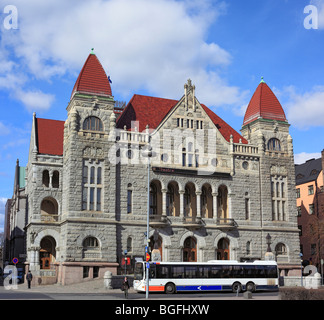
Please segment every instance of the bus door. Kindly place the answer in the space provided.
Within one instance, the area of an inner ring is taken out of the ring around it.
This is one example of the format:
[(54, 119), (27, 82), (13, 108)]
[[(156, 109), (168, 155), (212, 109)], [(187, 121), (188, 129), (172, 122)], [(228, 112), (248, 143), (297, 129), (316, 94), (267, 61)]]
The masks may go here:
[(156, 277), (156, 265), (154, 264), (150, 264), (149, 275), (149, 279), (155, 279)]

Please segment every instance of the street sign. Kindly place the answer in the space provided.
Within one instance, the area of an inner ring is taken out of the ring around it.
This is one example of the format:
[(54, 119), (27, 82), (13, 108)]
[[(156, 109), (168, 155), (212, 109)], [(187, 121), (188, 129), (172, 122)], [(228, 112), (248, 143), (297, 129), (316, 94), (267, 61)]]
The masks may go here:
[(150, 267), (150, 263), (148, 261), (146, 264), (146, 268), (149, 269)]
[(13, 258), (12, 262), (15, 264), (19, 263), (18, 262), (18, 258)]

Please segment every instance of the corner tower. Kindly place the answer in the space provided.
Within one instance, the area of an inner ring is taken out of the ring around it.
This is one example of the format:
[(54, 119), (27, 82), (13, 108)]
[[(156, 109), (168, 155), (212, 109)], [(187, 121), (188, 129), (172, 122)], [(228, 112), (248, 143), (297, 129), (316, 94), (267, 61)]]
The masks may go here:
[(250, 143), (257, 146), (260, 159), (260, 169), (259, 173), (260, 187), (261, 192), (260, 197), (260, 212), (262, 224), (263, 238), (265, 238), (269, 232), (272, 238), (272, 250), (276, 255), (279, 266), (286, 265), (286, 269), (294, 270), (299, 262), (299, 239), (296, 214), (295, 187), (295, 176), (293, 146), (292, 139), (289, 133), (289, 125), (284, 111), (279, 101), (273, 92), (262, 78), (247, 108), (244, 119), (243, 125), (241, 130), (243, 137), (247, 139)]
[(66, 242), (65, 261), (82, 261), (89, 258), (85, 256), (84, 247), (88, 240), (99, 245), (100, 249), (95, 256), (95, 260), (116, 263), (116, 240), (115, 233), (116, 227), (114, 223), (106, 223), (115, 219), (115, 207), (111, 205), (114, 201), (115, 187), (115, 167), (109, 164), (108, 154), (111, 146), (114, 142), (108, 136), (115, 131), (116, 120), (114, 109), (115, 102), (113, 97), (109, 79), (97, 56), (92, 52), (86, 60), (73, 88), (70, 101), (67, 107), (68, 116), (64, 126), (63, 159), (62, 217), (66, 222), (62, 227), (62, 235)]

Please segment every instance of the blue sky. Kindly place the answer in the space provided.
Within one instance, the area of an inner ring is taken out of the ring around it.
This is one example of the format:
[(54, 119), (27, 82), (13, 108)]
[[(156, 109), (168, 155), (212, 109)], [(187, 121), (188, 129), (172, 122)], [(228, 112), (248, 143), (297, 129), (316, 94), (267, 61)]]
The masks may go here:
[[(319, 157), (324, 143), (324, 76), (324, 0), (248, 0), (244, 1), (234, 0), (215, 1), (205, 0), (95, 0), (91, 1), (77, 0), (28, 0), (0, 0), (0, 231), (2, 226), (5, 200), (12, 196), (15, 163), (18, 158), (22, 166), (26, 165), (33, 111), (38, 117), (62, 120), (66, 119), (66, 109), (76, 78), (92, 47), (112, 80), (112, 89), (115, 99), (128, 102), (135, 93), (175, 99), (180, 99), (183, 94), (183, 86), (190, 77), (196, 87), (196, 95), (199, 101), (207, 105), (239, 132), (242, 125), (244, 112), (262, 76), (281, 102), (291, 126), (296, 162), (301, 162), (313, 157)], [(317, 10), (318, 24), (317, 29), (306, 29), (303, 22), (308, 15), (304, 13), (304, 8), (312, 4)], [(6, 22), (13, 23), (8, 17), (14, 13), (5, 11), (6, 5), (13, 5), (17, 10), (17, 29), (7, 27)]]

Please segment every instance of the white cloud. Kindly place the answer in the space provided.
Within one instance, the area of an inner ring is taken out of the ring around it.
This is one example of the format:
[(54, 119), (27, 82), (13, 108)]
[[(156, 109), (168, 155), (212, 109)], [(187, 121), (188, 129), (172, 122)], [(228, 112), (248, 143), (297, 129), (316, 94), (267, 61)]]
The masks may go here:
[[(9, 39), (8, 32), (2, 41), (13, 50), (16, 57), (27, 66), (29, 74), (38, 79), (48, 80), (54, 76), (72, 75), (75, 80), (92, 46), (113, 81), (113, 93), (128, 96), (140, 89), (149, 90), (151, 94), (174, 98), (182, 95), (183, 85), (190, 77), (197, 86), (197, 95), (203, 103), (216, 106), (224, 104), (241, 104), (242, 93), (239, 88), (228, 85), (219, 72), (231, 63), (231, 55), (216, 43), (209, 43), (205, 41), (209, 27), (227, 10), (224, 2), (207, 0), (202, 1), (194, 0), (177, 1), (173, 0), (114, 0), (76, 1), (50, 0), (42, 2), (35, 0), (15, 0), (19, 15), (19, 32)], [(51, 97), (45, 94), (36, 96), (51, 102)], [(32, 108), (28, 100), (22, 99), (28, 108)]]
[(324, 87), (320, 86), (314, 87), (311, 91), (302, 94), (296, 93), (296, 89), (292, 86), (286, 89), (289, 96), (289, 101), (287, 104), (287, 115), (289, 122), (293, 124), (297, 127), (302, 129), (306, 129), (312, 126), (324, 126)]
[(295, 164), (301, 164), (306, 162), (306, 161), (315, 158), (313, 159), (317, 159), (321, 157), (321, 153), (311, 153), (301, 152), (303, 153), (295, 154), (294, 156), (294, 160)]
[(7, 126), (1, 122), (0, 123), (0, 136), (2, 136), (10, 134), (11, 131), (8, 126)]
[(55, 98), (54, 95), (48, 94), (46, 94), (38, 90), (34, 91), (28, 91), (18, 90), (16, 93), (16, 98), (22, 102), (27, 108), (30, 111), (45, 111), (49, 109)]

